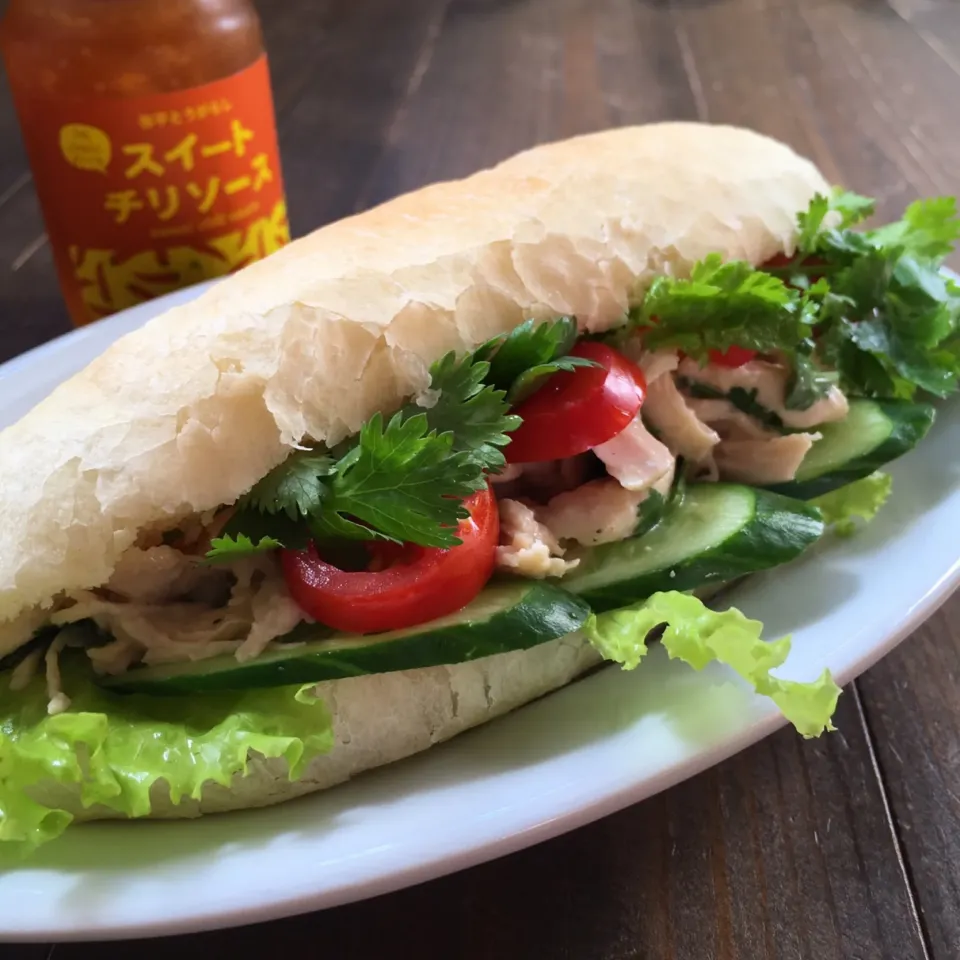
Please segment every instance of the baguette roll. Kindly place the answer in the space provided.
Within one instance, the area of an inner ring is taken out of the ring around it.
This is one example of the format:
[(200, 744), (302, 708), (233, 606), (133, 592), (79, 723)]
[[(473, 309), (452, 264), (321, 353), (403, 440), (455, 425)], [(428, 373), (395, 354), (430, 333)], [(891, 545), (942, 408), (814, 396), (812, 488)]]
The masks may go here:
[[(758, 264), (795, 246), (797, 213), (829, 186), (814, 166), (781, 143), (743, 129), (692, 123), (666, 123), (610, 130), (537, 147), (462, 180), (434, 184), (313, 232), (124, 337), (0, 436), (0, 633), (32, 632), (57, 596), (105, 584), (121, 557), (145, 531), (172, 529), (187, 518), (233, 502), (305, 440), (333, 443), (356, 432), (375, 411), (391, 411), (429, 385), (429, 365), (449, 350), (468, 350), (528, 319), (575, 315), (583, 330), (600, 331), (618, 322), (657, 274), (681, 275), (710, 252)], [(247, 776), (228, 789), (211, 786), (202, 802), (174, 806), (157, 791), (154, 816), (182, 816), (272, 803), (344, 780), (359, 771), (407, 756), (557, 688), (598, 662), (598, 656), (582, 637), (577, 636), (471, 663), (320, 684), (335, 719), (336, 747), (292, 784), (280, 763), (255, 759)], [(83, 809), (76, 798), (49, 796), (86, 818), (110, 812)]]

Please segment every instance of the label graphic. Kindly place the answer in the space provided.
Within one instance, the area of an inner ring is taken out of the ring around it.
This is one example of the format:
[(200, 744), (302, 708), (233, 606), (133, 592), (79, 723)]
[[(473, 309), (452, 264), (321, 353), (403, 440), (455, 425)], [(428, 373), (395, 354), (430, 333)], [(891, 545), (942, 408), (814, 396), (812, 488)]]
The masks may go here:
[(250, 67), (230, 77), (190, 90), (141, 97), (69, 102), (34, 101), (25, 112), (31, 118), (25, 137), (64, 295), (76, 323), (84, 323), (192, 283), (230, 273), (286, 244), (289, 235), (266, 58), (262, 57)]

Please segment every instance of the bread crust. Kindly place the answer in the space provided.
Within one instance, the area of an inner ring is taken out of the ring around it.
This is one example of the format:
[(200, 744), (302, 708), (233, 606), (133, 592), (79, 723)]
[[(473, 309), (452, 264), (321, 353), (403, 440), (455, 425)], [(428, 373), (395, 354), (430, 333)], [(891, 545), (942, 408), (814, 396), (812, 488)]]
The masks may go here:
[[(450, 349), (470, 349), (527, 318), (574, 314), (586, 330), (612, 326), (656, 274), (680, 274), (711, 251), (757, 263), (794, 247), (796, 213), (828, 185), (813, 165), (782, 144), (744, 129), (684, 122), (615, 129), (534, 148), (464, 180), (434, 184), (312, 233), (121, 339), (0, 437), (0, 624), (67, 591), (102, 585), (141, 529), (233, 502), (305, 438), (334, 442), (354, 432), (377, 410), (388, 411), (427, 385), (429, 364)], [(335, 719), (336, 747), (291, 783), (282, 762), (252, 757), (249, 772), (226, 789), (210, 783), (202, 800), (172, 805), (161, 782), (153, 789), (154, 817), (180, 817), (272, 804), (341, 782), (362, 771), (406, 757), (562, 686), (600, 660), (583, 636), (575, 635), (537, 647), (469, 663), (324, 683), (319, 688)], [(117, 815), (104, 808), (83, 809), (76, 791), (42, 783), (37, 798), (87, 819)]]
[(197, 300), (167, 312), (120, 340), (0, 436), (0, 624), (60, 593), (102, 585), (141, 528), (232, 502), (306, 437), (331, 442), (356, 431), (376, 409), (389, 410), (426, 385), (428, 364), (450, 349), (468, 349), (527, 318), (574, 314), (591, 330), (611, 325), (644, 284), (657, 273), (681, 272), (710, 251), (759, 262), (793, 245), (796, 213), (826, 184), (813, 165), (784, 145), (743, 129), (684, 122), (614, 129), (535, 148), (463, 180), (435, 184), (319, 230), (214, 286)]
[[(285, 760), (251, 756), (246, 776), (237, 775), (228, 788), (208, 782), (199, 801), (187, 798), (174, 805), (164, 780), (152, 786), (150, 819), (177, 819), (272, 805), (339, 784), (369, 769), (403, 759), (508, 712), (566, 684), (602, 660), (583, 635), (575, 634), (522, 651), (514, 651), (466, 663), (324, 682), (315, 688), (333, 716), (335, 743), (330, 753), (316, 757), (298, 780), (290, 780)], [(30, 791), (33, 797), (49, 806), (70, 811), (78, 821), (101, 819), (123, 819), (123, 815), (102, 805), (83, 807), (78, 787), (47, 782)]]

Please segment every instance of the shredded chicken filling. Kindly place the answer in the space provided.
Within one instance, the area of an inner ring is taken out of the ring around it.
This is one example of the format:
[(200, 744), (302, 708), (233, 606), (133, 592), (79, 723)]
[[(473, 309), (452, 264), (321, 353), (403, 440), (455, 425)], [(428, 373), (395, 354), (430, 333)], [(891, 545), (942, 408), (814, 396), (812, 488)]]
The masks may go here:
[[(568, 547), (589, 546), (625, 539), (635, 534), (643, 505), (654, 493), (667, 498), (674, 482), (678, 456), (683, 458), (689, 475), (701, 480), (724, 479), (760, 485), (790, 481), (818, 435), (812, 428), (845, 417), (848, 401), (837, 388), (805, 411), (790, 410), (783, 403), (790, 370), (776, 363), (755, 359), (737, 368), (698, 364), (671, 351), (644, 352), (636, 341), (625, 349), (644, 371), (649, 389), (640, 414), (618, 435), (585, 454), (554, 462), (510, 465), (492, 479), (499, 503), (501, 538), (495, 557), (498, 568), (526, 578), (563, 577), (580, 561), (564, 559)], [(257, 657), (308, 617), (290, 597), (276, 558), (263, 555), (216, 568), (200, 562), (206, 545), (224, 524), (227, 510), (189, 518), (173, 536), (161, 530), (145, 532), (139, 544), (125, 553), (105, 586), (60, 597), (50, 611), (32, 610), (0, 628), (0, 659), (24, 646), (40, 627), (93, 622), (108, 640), (85, 648), (95, 671), (103, 675), (119, 674), (136, 665), (191, 661), (229, 653), (242, 662)], [(62, 631), (45, 651), (33, 649), (14, 667), (10, 686), (20, 690), (40, 669), (45, 672), (51, 714), (70, 706), (60, 678), (60, 654), (71, 642), (68, 631)], [(787, 432), (779, 432), (726, 398), (735, 387), (750, 392), (758, 404), (775, 415)]]
[[(645, 351), (633, 340), (623, 350), (644, 371), (648, 391), (640, 414), (623, 432), (584, 455), (550, 463), (512, 464), (493, 481), (500, 500), (502, 538), (496, 562), (501, 569), (531, 577), (563, 577), (573, 566), (563, 559), (568, 546), (590, 546), (625, 539), (635, 533), (644, 502), (655, 492), (666, 498), (673, 483), (678, 458), (683, 458), (688, 476), (700, 481), (726, 480), (757, 485), (780, 483), (793, 479), (806, 453), (819, 436), (812, 428), (847, 416), (848, 403), (841, 390), (832, 387), (827, 396), (803, 411), (786, 408), (785, 399), (790, 370), (782, 364), (756, 359), (734, 369), (710, 363), (704, 367), (669, 350)], [(758, 417), (737, 407), (726, 395), (738, 387), (790, 432), (777, 431)], [(709, 388), (711, 396), (705, 397), (691, 385)]]
[[(153, 664), (204, 659), (222, 654), (232, 654), (241, 662), (255, 658), (308, 617), (291, 598), (276, 560), (266, 555), (238, 561), (226, 568), (203, 565), (198, 556), (164, 545), (131, 548), (122, 557), (112, 577), (102, 589), (77, 592), (60, 599), (43, 621), (57, 628), (88, 621), (94, 623), (109, 640), (85, 649), (96, 673), (116, 676), (138, 663)], [(59, 655), (68, 641), (68, 631), (62, 631), (41, 659), (40, 651), (31, 652), (17, 665), (11, 681), (16, 690), (25, 686), (44, 662), (51, 712), (62, 712), (70, 703), (62, 691), (59, 670)]]

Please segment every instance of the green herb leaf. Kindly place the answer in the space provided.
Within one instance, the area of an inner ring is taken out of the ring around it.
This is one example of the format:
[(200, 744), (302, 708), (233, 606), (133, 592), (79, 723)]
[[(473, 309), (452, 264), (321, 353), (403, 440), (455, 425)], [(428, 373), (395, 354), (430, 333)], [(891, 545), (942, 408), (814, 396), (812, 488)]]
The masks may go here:
[(773, 411), (759, 403), (757, 399), (758, 390), (739, 387), (734, 387), (726, 393), (707, 384), (685, 377), (677, 377), (677, 386), (686, 391), (691, 397), (705, 399), (719, 399), (726, 400), (739, 410), (755, 419), (769, 429), (782, 433), (788, 432), (781, 418)]
[(411, 402), (385, 425), (380, 413), (366, 423), (358, 436), (339, 445), (334, 451), (309, 449), (293, 453), (245, 495), (208, 559), (224, 561), (259, 551), (261, 544), (273, 544), (302, 550), (311, 539), (334, 538), (406, 540), (426, 546), (451, 546), (460, 542), (455, 535), (457, 524), (467, 514), (459, 501), (484, 486), (486, 469), (500, 469), (505, 462), (500, 448), (509, 442), (508, 432), (519, 427), (519, 418), (511, 415), (504, 392), (484, 383), (489, 363), (449, 353), (435, 364), (431, 372), (432, 406), (421, 407)]
[(787, 387), (784, 405), (787, 409), (806, 410), (819, 400), (826, 396), (832, 386), (836, 384), (838, 377), (836, 373), (825, 371), (819, 367), (807, 353), (798, 351), (793, 357), (793, 371)]
[(960, 227), (955, 198), (946, 196), (915, 201), (906, 208), (902, 220), (878, 228), (870, 232), (870, 238), (873, 245), (883, 248), (902, 248), (906, 254), (924, 259), (942, 258), (950, 254), (960, 236)]
[[(667, 500), (661, 492), (651, 489), (648, 494), (638, 505), (636, 525), (631, 536), (635, 538), (642, 536), (647, 533), (660, 522), (665, 511)], [(677, 484), (682, 484), (682, 464), (678, 464), (676, 471), (677, 480), (673, 490), (677, 490)]]
[(489, 362), (475, 360), (469, 354), (458, 359), (452, 351), (435, 363), (431, 370), (430, 390), (435, 402), (429, 408), (410, 404), (404, 410), (404, 417), (410, 417), (422, 414), (426, 416), (429, 429), (441, 434), (453, 433), (453, 450), (470, 452), (483, 467), (496, 470), (505, 464), (504, 456), (498, 448), (510, 443), (508, 433), (520, 425), (520, 419), (509, 414), (509, 407), (504, 391), (485, 384), (490, 368)]
[(509, 401), (514, 404), (519, 403), (537, 391), (549, 377), (558, 372), (569, 372), (578, 368), (593, 367), (600, 367), (599, 363), (585, 358), (566, 356), (533, 367), (520, 374), (514, 382), (507, 396)]
[(326, 492), (326, 480), (337, 470), (337, 461), (326, 452), (311, 450), (304, 450), (295, 452), (258, 482), (242, 500), (242, 504), (268, 514), (284, 513), (291, 519), (297, 519), (316, 511)]
[(234, 537), (227, 535), (211, 540), (211, 548), (206, 555), (206, 559), (211, 562), (230, 562), (253, 555), (270, 552), (285, 545), (271, 536), (264, 536), (255, 542), (249, 537), (241, 533)]
[(819, 359), (839, 372), (841, 385), (848, 392), (867, 396), (912, 398), (919, 389), (941, 397), (954, 393), (960, 380), (960, 352), (957, 348), (960, 288), (941, 272), (941, 262), (960, 237), (960, 223), (954, 198), (945, 197), (918, 201), (909, 206), (900, 221), (859, 233), (848, 228), (870, 212), (864, 198), (830, 205), (843, 213), (839, 226), (824, 228), (823, 198), (815, 198), (807, 212), (799, 217), (802, 252), (812, 258), (808, 268), (795, 264), (791, 270), (826, 275), (810, 292), (811, 301), (819, 304), (816, 319)]
[(813, 252), (816, 248), (828, 214), (839, 213), (839, 222), (833, 225), (833, 229), (845, 229), (863, 221), (873, 215), (875, 207), (874, 200), (849, 191), (836, 189), (829, 198), (818, 194), (811, 200), (808, 210), (798, 215), (798, 225), (800, 229), (800, 235), (798, 239), (798, 249), (801, 254)]
[(774, 350), (792, 351), (807, 339), (810, 331), (808, 311), (804, 310), (800, 293), (786, 285), (783, 280), (742, 261), (724, 262), (719, 254), (711, 254), (693, 268), (690, 279), (662, 277), (656, 279), (648, 290), (639, 313), (633, 315), (634, 322), (646, 326), (644, 342), (650, 349), (671, 346), (704, 363), (710, 350), (724, 351), (734, 345), (762, 352)]
[[(270, 513), (262, 512), (252, 505), (245, 505), (242, 500), (221, 532), (221, 538), (239, 542), (242, 536), (256, 545), (265, 541), (274, 541), (283, 547), (297, 550), (306, 548), (311, 540), (311, 533), (302, 516), (298, 514), (294, 520), (286, 512)], [(239, 553), (211, 557), (209, 553), (206, 558), (223, 562), (239, 558)]]
[(569, 353), (577, 339), (578, 330), (576, 320), (571, 317), (561, 317), (551, 321), (527, 320), (507, 334), (497, 337), (478, 348), (473, 355), (474, 360), (489, 360), (490, 368), (485, 380), (499, 390), (509, 391), (518, 377), (530, 369), (550, 362)]
[(429, 546), (448, 547), (460, 542), (455, 535), (458, 522), (468, 515), (460, 500), (482, 488), (485, 480), (480, 464), (470, 451), (453, 451), (454, 435), (449, 432), (438, 434), (429, 430), (427, 417), (423, 412), (409, 418), (397, 413), (386, 425), (378, 412), (362, 427), (357, 447), (339, 463), (319, 512), (310, 514), (311, 525), (314, 533), (361, 538), (380, 536)]

